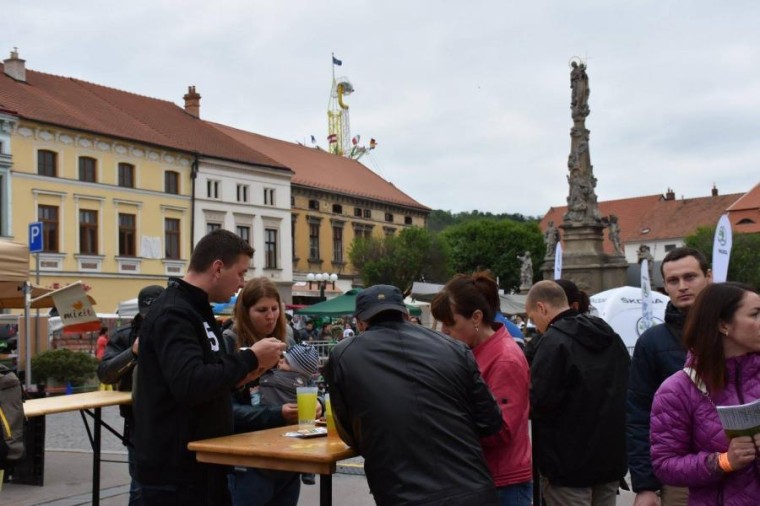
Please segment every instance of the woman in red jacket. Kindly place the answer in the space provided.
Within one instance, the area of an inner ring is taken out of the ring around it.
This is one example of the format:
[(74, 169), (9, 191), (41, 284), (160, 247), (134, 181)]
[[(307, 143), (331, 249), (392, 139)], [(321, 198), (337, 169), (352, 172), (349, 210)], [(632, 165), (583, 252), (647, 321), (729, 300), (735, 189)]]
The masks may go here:
[(432, 302), (431, 308), (433, 316), (442, 323), (442, 332), (466, 344), (471, 348), (479, 367), (482, 376), (502, 409), (503, 427), (499, 434), (481, 439), (484, 454), (499, 495), (501, 506), (530, 506), (532, 499), (532, 475), (531, 448), (529, 436), (529, 366), (522, 351), (506, 330), (503, 324), (494, 322), (495, 308), (488, 301), (498, 299), (498, 286), (487, 272), (479, 272), (471, 276), (459, 275), (450, 280)]

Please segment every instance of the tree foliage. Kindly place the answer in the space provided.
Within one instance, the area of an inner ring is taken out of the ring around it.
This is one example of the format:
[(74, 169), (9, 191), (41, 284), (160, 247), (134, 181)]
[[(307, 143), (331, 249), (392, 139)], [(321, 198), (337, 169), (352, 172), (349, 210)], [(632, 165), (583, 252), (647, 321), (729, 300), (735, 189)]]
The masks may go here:
[(349, 253), (350, 261), (359, 271), (365, 286), (377, 284), (390, 284), (405, 290), (415, 281), (444, 282), (450, 277), (451, 272), (448, 267), (448, 257), (446, 245), (435, 235), (424, 229), (416, 227), (402, 229), (397, 235), (380, 238), (358, 238), (353, 241)]
[(520, 271), (521, 261), (516, 258), (528, 250), (531, 254), (533, 264), (534, 280), (541, 279), (540, 267), (545, 253), (545, 245), (538, 223), (534, 221), (522, 222), (503, 220), (480, 219), (467, 221), (447, 228), (441, 233), (441, 237), (450, 249), (451, 268), (458, 273), (470, 273), (480, 269), (489, 269), (499, 280), (500, 287), (508, 291), (518, 289), (520, 285)]
[(467, 212), (453, 213), (447, 210), (433, 210), (428, 217), (428, 227), (431, 232), (440, 232), (449, 227), (472, 221), (489, 220), (496, 221), (509, 220), (524, 223), (530, 221), (540, 221), (540, 217), (527, 217), (519, 213), (504, 213), (496, 214), (475, 210)]
[[(757, 260), (757, 251), (760, 251), (760, 234), (756, 233), (749, 234), (734, 234), (727, 278), (728, 280), (746, 283), (756, 288), (760, 287), (760, 264)], [(685, 238), (685, 244), (704, 253), (712, 266), (712, 255), (715, 227), (699, 227), (695, 233)]]
[(86, 353), (72, 351), (68, 349), (63, 348), (52, 350), (46, 350), (32, 357), (32, 373), (36, 382), (41, 383), (46, 382), (50, 377), (64, 383), (70, 382), (74, 386), (82, 385), (94, 376), (98, 365), (98, 359)]

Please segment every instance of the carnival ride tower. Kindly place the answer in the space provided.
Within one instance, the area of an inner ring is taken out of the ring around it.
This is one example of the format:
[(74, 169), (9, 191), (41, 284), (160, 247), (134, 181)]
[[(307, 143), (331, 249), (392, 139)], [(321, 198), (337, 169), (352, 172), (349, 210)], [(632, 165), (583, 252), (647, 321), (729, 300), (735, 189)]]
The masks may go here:
[(350, 150), (351, 142), (349, 114), (349, 107), (344, 101), (344, 97), (350, 94), (354, 91), (353, 87), (346, 77), (335, 78), (333, 66), (333, 75), (332, 86), (328, 108), (328, 130), (329, 152), (342, 156), (347, 156)]
[(333, 53), (332, 60), (332, 84), (328, 108), (328, 140), (329, 144), (328, 151), (334, 154), (357, 160), (376, 147), (375, 139), (370, 140), (369, 146), (360, 145), (360, 134), (351, 138), (349, 115), (349, 107), (343, 99), (355, 90), (349, 80), (345, 77), (335, 78), (335, 66), (342, 66), (342, 61), (337, 59)]

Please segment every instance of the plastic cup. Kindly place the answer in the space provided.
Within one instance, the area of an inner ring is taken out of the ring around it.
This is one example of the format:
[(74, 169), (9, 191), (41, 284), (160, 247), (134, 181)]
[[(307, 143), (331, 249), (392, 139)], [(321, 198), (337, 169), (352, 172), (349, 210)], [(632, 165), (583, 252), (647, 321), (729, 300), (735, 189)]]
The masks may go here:
[(330, 395), (326, 393), (324, 398), (325, 402), (325, 416), (327, 424), (328, 438), (339, 437), (337, 431), (333, 414), (331, 407)]
[(317, 397), (318, 387), (297, 387), (297, 400), (299, 425), (313, 425), (315, 421)]

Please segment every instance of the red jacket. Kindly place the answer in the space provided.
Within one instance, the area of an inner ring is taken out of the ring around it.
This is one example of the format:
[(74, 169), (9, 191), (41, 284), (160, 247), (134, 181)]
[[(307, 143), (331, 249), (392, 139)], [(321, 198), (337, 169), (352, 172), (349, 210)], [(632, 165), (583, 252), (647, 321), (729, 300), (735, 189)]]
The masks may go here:
[(532, 481), (531, 447), (529, 435), (529, 392), (530, 384), (529, 367), (523, 352), (508, 333), (503, 325), (499, 324), (498, 330), (487, 340), (481, 343), (472, 350), (482, 376), (502, 410), (503, 428), (498, 434), (480, 439), (488, 466), (496, 486), (501, 487)]

